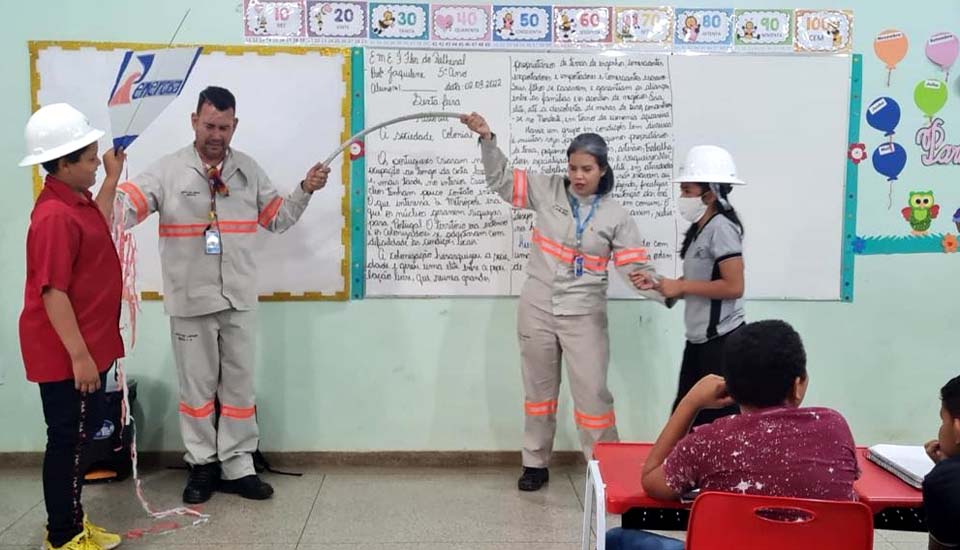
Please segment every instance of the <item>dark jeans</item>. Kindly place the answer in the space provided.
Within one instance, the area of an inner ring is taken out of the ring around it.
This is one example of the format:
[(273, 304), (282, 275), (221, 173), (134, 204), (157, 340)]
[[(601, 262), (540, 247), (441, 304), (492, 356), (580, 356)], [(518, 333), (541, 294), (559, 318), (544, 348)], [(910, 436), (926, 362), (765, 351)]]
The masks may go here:
[(104, 389), (107, 372), (101, 374), (101, 389), (94, 393), (84, 395), (75, 389), (73, 380), (39, 384), (45, 422), (47, 426), (47, 442), (43, 465), (43, 490), (48, 519), (47, 525), (50, 543), (56, 548), (68, 542), (83, 530), (83, 512), (81, 498), (84, 448), (102, 426), (104, 415)]
[[(672, 410), (676, 409), (681, 400), (700, 379), (709, 374), (723, 375), (723, 345), (728, 336), (741, 328), (737, 327), (733, 331), (700, 344), (695, 344), (688, 341), (684, 351), (679, 379), (677, 396), (674, 402)], [(724, 408), (701, 410), (694, 421), (693, 426), (711, 423), (718, 418), (739, 413), (741, 409), (736, 405)]]
[(606, 534), (606, 548), (609, 550), (683, 550), (684, 546), (684, 542), (679, 540), (649, 532), (640, 530), (633, 530), (618, 528), (610, 529)]

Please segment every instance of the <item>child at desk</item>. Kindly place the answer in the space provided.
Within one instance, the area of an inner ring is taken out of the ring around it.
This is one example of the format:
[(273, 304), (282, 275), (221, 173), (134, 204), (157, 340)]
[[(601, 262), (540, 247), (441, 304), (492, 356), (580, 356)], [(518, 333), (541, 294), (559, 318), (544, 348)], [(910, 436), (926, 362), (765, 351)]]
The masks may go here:
[(956, 376), (941, 388), (941, 425), (937, 439), (929, 442), (925, 445), (927, 453), (936, 465), (923, 481), (923, 497), (929, 531), (929, 550), (939, 550), (953, 548), (960, 548), (960, 376)]
[[(710, 374), (704, 377), (684, 396), (654, 445), (643, 468), (642, 485), (648, 496), (664, 500), (678, 500), (691, 489), (831, 500), (856, 500), (853, 485), (859, 474), (854, 441), (847, 423), (837, 411), (820, 407), (800, 408), (808, 383), (805, 352), (799, 335), (784, 321), (762, 321), (748, 324), (729, 336), (724, 349), (724, 377)], [(615, 529), (607, 533), (607, 548), (611, 550), (671, 550), (684, 548), (682, 542), (642, 531)], [(687, 434), (699, 410), (729, 406), (735, 403), (740, 406), (741, 414), (722, 417)]]

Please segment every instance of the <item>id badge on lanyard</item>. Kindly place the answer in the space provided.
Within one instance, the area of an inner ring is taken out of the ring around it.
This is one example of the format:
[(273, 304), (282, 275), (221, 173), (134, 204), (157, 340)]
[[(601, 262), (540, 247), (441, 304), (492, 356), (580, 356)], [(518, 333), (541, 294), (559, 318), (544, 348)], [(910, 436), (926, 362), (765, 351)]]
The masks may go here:
[(208, 169), (208, 183), (210, 187), (210, 204), (209, 217), (210, 223), (204, 231), (205, 255), (222, 255), (222, 245), (221, 234), (219, 226), (215, 200), (217, 192), (215, 185), (215, 181), (219, 184), (219, 170), (213, 169), (216, 175), (211, 175), (211, 170)]
[(574, 276), (578, 278), (583, 276), (584, 272), (584, 256), (582, 252), (582, 238), (587, 224), (594, 214), (597, 205), (598, 199), (595, 198), (591, 206), (591, 210), (581, 224), (580, 218), (579, 201), (575, 199), (571, 202), (576, 224), (576, 249), (573, 261)]
[(205, 245), (205, 253), (208, 255), (218, 255), (222, 254), (222, 246), (219, 228), (211, 224), (204, 233)]
[(575, 277), (582, 277), (584, 272), (584, 259), (583, 255), (578, 253), (574, 258), (574, 273)]

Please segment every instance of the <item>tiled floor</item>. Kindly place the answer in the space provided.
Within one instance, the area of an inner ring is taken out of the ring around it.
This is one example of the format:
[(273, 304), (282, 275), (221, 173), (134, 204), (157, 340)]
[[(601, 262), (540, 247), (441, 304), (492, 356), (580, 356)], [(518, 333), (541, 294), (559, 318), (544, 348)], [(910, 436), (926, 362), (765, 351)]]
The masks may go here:
[[(521, 493), (516, 490), (517, 468), (428, 469), (394, 468), (328, 467), (307, 469), (303, 477), (265, 476), (277, 489), (274, 499), (264, 502), (250, 502), (233, 495), (218, 494), (202, 508), (211, 517), (208, 523), (193, 528), (185, 518), (176, 518), (184, 527), (125, 540), (125, 548), (144, 550), (297, 550), (579, 550), (584, 477), (577, 467), (551, 470), (551, 482), (543, 492)], [(0, 469), (0, 550), (37, 550), (43, 535), (45, 518), (39, 469)], [(87, 487), (84, 494), (85, 508), (93, 520), (118, 532), (128, 533), (172, 526), (168, 522), (152, 522), (137, 502), (131, 482), (121, 484)], [(177, 507), (185, 478), (184, 471), (160, 470), (143, 475), (146, 496), (156, 508)], [(925, 550), (926, 534), (876, 531), (876, 550)], [(609, 517), (610, 526), (619, 525), (619, 517)]]

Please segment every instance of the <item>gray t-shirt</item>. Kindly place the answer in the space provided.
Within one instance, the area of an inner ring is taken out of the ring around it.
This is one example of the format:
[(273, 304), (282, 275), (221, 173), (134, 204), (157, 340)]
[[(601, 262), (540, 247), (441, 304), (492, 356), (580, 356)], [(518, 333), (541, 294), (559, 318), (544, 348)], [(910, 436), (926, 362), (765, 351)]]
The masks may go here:
[[(712, 217), (702, 228), (690, 246), (683, 261), (684, 279), (708, 281), (720, 280), (720, 263), (728, 259), (742, 256), (742, 235), (737, 225), (723, 215), (717, 214)], [(689, 342), (699, 344), (728, 333), (744, 323), (745, 316), (741, 299), (729, 300), (713, 300), (702, 296), (686, 295), (685, 300), (685, 315), (686, 337)]]

